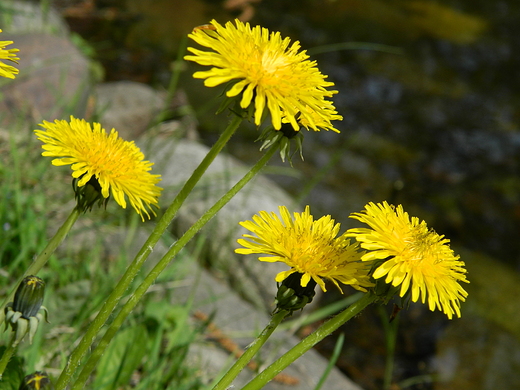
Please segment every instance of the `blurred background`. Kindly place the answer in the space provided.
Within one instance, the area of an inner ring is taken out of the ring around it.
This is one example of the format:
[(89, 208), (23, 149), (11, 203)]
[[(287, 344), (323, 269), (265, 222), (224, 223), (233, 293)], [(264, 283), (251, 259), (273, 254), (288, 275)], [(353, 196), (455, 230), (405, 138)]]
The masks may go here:
[[(343, 121), (334, 124), (341, 132), (304, 133), (304, 161), (294, 156), (293, 168), (274, 159), (269, 176), (303, 204), (310, 204), (315, 216), (330, 214), (346, 229), (357, 225), (347, 216), (362, 209), (368, 201), (402, 204), (409, 213), (427, 221), (428, 225), (451, 240), (455, 252), (460, 253), (469, 270), (468, 301), (462, 307), (463, 317), (449, 322), (442, 313), (428, 311), (423, 305), (413, 305), (399, 314), (393, 389), (520, 389), (520, 276), (520, 130), (520, 3), (516, 0), (152, 0), (56, 0), (44, 2), (56, 8), (66, 20), (79, 45), (100, 65), (104, 81), (133, 80), (166, 90), (171, 80), (172, 68), (181, 69), (177, 92), (182, 95), (183, 109), (172, 109), (167, 120), (185, 115), (187, 106), (197, 122), (200, 139), (210, 146), (228, 120), (225, 114), (215, 117), (219, 88), (204, 88), (202, 81), (191, 78), (198, 65), (177, 60), (189, 43), (185, 36), (195, 27), (215, 19), (222, 24), (235, 18), (268, 28), (301, 43), (339, 92), (333, 99)], [(342, 329), (347, 338), (338, 366), (366, 390), (382, 388), (389, 330), (385, 328), (391, 308), (382, 311), (374, 307)], [(240, 131), (227, 151), (248, 164), (258, 160), (257, 130), (252, 125), (248, 131)], [(326, 356), (330, 354), (335, 342), (331, 337), (317, 347)], [(331, 293), (323, 298), (323, 305), (340, 298)]]

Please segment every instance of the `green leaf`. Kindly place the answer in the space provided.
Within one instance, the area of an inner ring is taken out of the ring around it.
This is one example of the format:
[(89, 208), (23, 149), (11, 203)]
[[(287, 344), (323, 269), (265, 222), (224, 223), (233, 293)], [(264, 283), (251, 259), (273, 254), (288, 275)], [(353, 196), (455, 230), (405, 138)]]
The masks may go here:
[(151, 302), (146, 305), (145, 312), (146, 317), (151, 318), (161, 324), (165, 333), (165, 337), (168, 342), (168, 348), (176, 346), (189, 344), (193, 339), (194, 333), (188, 322), (189, 314), (189, 308), (182, 305), (165, 305), (164, 302)]
[[(15, 356), (12, 357), (7, 366), (0, 381), (0, 390), (17, 390), (19, 387), (24, 377), (23, 366), (23, 359)], [(0, 356), (2, 356), (6, 348), (1, 346), (0, 351)]]
[(115, 389), (119, 386), (129, 382), (132, 374), (140, 365), (148, 350), (148, 334), (144, 325), (137, 325), (137, 326), (126, 328), (118, 332), (106, 350), (99, 363), (97, 373), (92, 388), (99, 390), (107, 389)]

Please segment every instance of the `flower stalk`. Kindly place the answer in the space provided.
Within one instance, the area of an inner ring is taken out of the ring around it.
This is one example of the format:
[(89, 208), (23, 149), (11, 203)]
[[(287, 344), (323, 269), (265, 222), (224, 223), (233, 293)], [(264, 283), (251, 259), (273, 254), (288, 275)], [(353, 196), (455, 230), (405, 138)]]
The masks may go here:
[[(386, 312), (382, 306), (379, 306), (378, 309), (382, 322), (385, 333), (386, 355), (385, 370), (384, 374), (383, 387), (384, 390), (388, 390), (391, 389), (393, 372), (394, 368), (395, 352), (399, 320), (398, 312), (392, 317), (388, 318), (388, 316)], [(394, 311), (396, 308), (394, 305)]]
[(241, 118), (234, 116), (231, 122), (184, 185), (164, 214), (157, 223), (154, 229), (120, 280), (87, 330), (81, 341), (70, 356), (66, 366), (57, 381), (55, 386), (57, 390), (63, 389), (70, 381), (74, 373), (80, 364), (81, 360), (85, 354), (90, 348), (96, 336), (110, 315), (152, 251), (155, 246), (174, 218), (182, 205), (195, 186), (208, 168), (238, 128), (242, 120)]
[(286, 310), (281, 310), (272, 315), (269, 323), (255, 340), (249, 345), (245, 351), (236, 361), (233, 365), (213, 388), (213, 390), (226, 390), (232, 382), (251, 360), (265, 343), (277, 327), (290, 312)]
[(358, 314), (378, 298), (375, 294), (369, 292), (365, 294), (356, 302), (339, 314), (326, 322), (312, 333), (279, 358), (242, 388), (242, 390), (255, 390), (263, 388), (266, 384), (287, 367), (315, 345), (333, 332), (345, 323)]
[(1, 381), (4, 372), (11, 358), (16, 350), (17, 346), (17, 344), (15, 341), (15, 337), (10, 337), (8, 344), (0, 360), (0, 379)]

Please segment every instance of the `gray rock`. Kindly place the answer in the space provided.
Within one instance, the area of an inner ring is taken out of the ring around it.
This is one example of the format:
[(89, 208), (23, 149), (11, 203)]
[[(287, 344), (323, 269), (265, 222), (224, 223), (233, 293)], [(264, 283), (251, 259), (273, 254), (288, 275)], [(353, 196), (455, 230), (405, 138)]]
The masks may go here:
[(17, 35), (2, 33), (1, 40), (13, 40), (14, 44), (10, 46), (21, 50), (18, 54), (20, 58), (18, 68), (20, 72), (14, 80), (0, 84), (0, 111), (3, 115), (0, 119), (0, 125), (12, 127), (21, 123), (32, 124), (43, 120), (52, 121), (56, 119), (68, 119), (67, 115), (72, 114), (81, 118), (85, 113), (86, 104), (91, 86), (91, 79), (89, 73), (89, 62), (68, 39), (52, 35), (37, 33), (33, 33)]
[(129, 81), (119, 81), (100, 84), (96, 88), (96, 110), (100, 116), (100, 121), (105, 129), (110, 130), (114, 128), (119, 131), (122, 131), (121, 136), (126, 139), (135, 139), (148, 128), (154, 119), (165, 106), (165, 99), (155, 90), (149, 86), (141, 83)]
[(69, 31), (67, 24), (61, 17), (52, 7), (46, 8), (42, 5), (46, 2), (37, 3), (15, 0), (0, 0), (0, 25), (4, 32), (12, 34), (37, 33), (42, 33), (56, 35), (64, 37), (68, 35)]
[[(207, 237), (206, 261), (210, 264), (212, 272), (224, 276), (237, 292), (255, 306), (265, 312), (271, 312), (274, 296), (277, 290), (274, 280), (277, 273), (288, 269), (286, 265), (277, 263), (267, 263), (258, 261), (255, 256), (234, 255), (234, 249), (238, 247), (236, 241), (245, 231), (237, 222), (250, 219), (261, 210), (278, 212), (278, 205), (284, 205), (291, 209), (293, 201), (289, 195), (265, 177), (258, 176), (241, 191), (208, 223), (203, 232)], [(138, 142), (150, 160), (155, 161), (154, 172), (162, 174), (161, 185), (164, 189), (161, 199), (162, 205), (165, 209), (210, 149), (199, 143), (170, 137)], [(173, 226), (174, 234), (178, 236), (188, 229), (208, 209), (240, 179), (249, 169), (231, 156), (222, 154), (217, 157), (180, 210)]]
[[(234, 342), (244, 349), (252, 342), (254, 338), (269, 322), (269, 316), (260, 312), (237, 296), (227, 285), (205, 271), (195, 269), (197, 263), (191, 262), (192, 270), (190, 279), (195, 282), (197, 272), (202, 272), (196, 286), (193, 307), (207, 315), (212, 315), (212, 322), (223, 334), (231, 337)], [(294, 384), (288, 385), (273, 380), (263, 388), (267, 390), (313, 390), (325, 371), (328, 362), (315, 351), (311, 349), (283, 371), (291, 380), (295, 380)], [(190, 345), (189, 359), (195, 367), (199, 367), (204, 376), (212, 379), (232, 365), (235, 359), (217, 343), (200, 341)], [(260, 370), (264, 369), (273, 361), (294, 346), (300, 340), (286, 331), (275, 332), (253, 360), (260, 358)], [(322, 388), (329, 390), (362, 390), (359, 386), (353, 383), (336, 368), (333, 367)], [(246, 367), (233, 382), (234, 388), (239, 389), (253, 378), (255, 374)], [(183, 302), (187, 299), (192, 287), (192, 283), (186, 283), (191, 287), (184, 287), (176, 290), (175, 299)]]

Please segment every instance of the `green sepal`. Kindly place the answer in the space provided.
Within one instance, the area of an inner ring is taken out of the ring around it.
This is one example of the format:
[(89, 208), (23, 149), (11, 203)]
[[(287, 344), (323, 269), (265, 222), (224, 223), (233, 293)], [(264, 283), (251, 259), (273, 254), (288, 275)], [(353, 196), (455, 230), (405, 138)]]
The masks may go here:
[(264, 131), (262, 134), (266, 134), (264, 138), (260, 137), (256, 140), (263, 140), (263, 142), (259, 150), (261, 151), (266, 150), (273, 146), (274, 144), (278, 143), (283, 136), (284, 135), (279, 132), (275, 131), (268, 133)]
[(290, 316), (296, 310), (303, 309), (307, 304), (311, 303), (315, 295), (316, 282), (312, 279), (309, 282), (305, 287), (301, 286), (301, 278), (303, 274), (295, 272), (289, 276), (279, 284), (277, 294), (275, 300), (276, 310), (275, 308), (275, 313), (281, 310), (287, 310)]
[(28, 331), (29, 337), (29, 343), (32, 344), (34, 336), (35, 335), (38, 328), (39, 320), (39, 319), (35, 317), (31, 317), (29, 320), (29, 327)]
[(290, 141), (288, 138), (284, 137), (282, 137), (282, 139), (280, 141), (280, 156), (283, 162), (285, 162), (286, 158), (288, 158), (290, 162)]
[(271, 126), (267, 126), (262, 132), (255, 142), (259, 141), (263, 142), (259, 150), (262, 151), (270, 148), (277, 144), (279, 145), (280, 151), (280, 157), (284, 163), (287, 159), (292, 166), (291, 142), (295, 141), (296, 152), (299, 153), (301, 159), (304, 160), (303, 155), (303, 135), (301, 131), (295, 131), (290, 124), (283, 123), (281, 130), (276, 130)]
[(236, 96), (232, 97), (227, 97), (226, 92), (231, 88), (234, 83), (228, 83), (228, 84), (225, 89), (221, 94), (222, 99), (220, 104), (215, 114), (217, 115), (223, 112), (232, 105), (237, 106), (238, 104), (238, 100), (240, 96), (240, 94)]
[(27, 333), (30, 328), (30, 324), (28, 320), (24, 318), (20, 318), (12, 327), (14, 332), (12, 335), (12, 343), (13, 347), (17, 346), (23, 339)]
[(78, 209), (85, 213), (87, 211), (91, 211), (93, 206), (97, 203), (98, 207), (107, 206), (110, 196), (104, 198), (102, 194), (102, 189), (96, 177), (92, 176), (88, 182), (83, 186), (79, 187), (78, 183), (81, 177), (77, 178), (73, 178), (72, 185), (74, 191)]
[(299, 153), (301, 160), (304, 161), (303, 152), (303, 141), (304, 137), (302, 132), (301, 131), (293, 138), (296, 144), (296, 149)]

